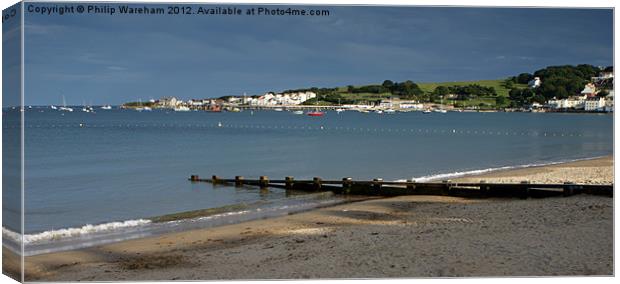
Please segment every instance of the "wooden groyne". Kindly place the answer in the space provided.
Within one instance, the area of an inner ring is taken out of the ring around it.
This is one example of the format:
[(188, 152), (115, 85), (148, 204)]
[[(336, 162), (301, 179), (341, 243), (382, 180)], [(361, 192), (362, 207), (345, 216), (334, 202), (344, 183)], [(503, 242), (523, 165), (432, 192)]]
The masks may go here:
[(289, 190), (305, 191), (312, 192), (331, 191), (337, 194), (366, 195), (377, 196), (418, 195), (438, 195), (468, 197), (516, 197), (520, 198), (558, 196), (569, 196), (577, 194), (589, 194), (613, 197), (613, 184), (607, 185), (578, 184), (567, 182), (560, 184), (539, 184), (526, 181), (519, 183), (488, 183), (483, 180), (477, 183), (464, 183), (447, 180), (439, 182), (417, 182), (410, 180), (404, 182), (386, 181), (380, 178), (376, 178), (370, 181), (360, 181), (347, 177), (337, 180), (324, 180), (319, 177), (315, 177), (311, 180), (296, 180), (290, 176), (280, 180), (271, 180), (266, 176), (262, 176), (257, 179), (246, 179), (242, 176), (237, 176), (233, 179), (221, 178), (215, 175), (208, 179), (201, 178), (197, 175), (193, 175), (188, 179), (192, 182), (208, 182), (214, 184), (224, 184), (238, 186), (255, 186), (263, 188), (270, 187), (283, 188)]

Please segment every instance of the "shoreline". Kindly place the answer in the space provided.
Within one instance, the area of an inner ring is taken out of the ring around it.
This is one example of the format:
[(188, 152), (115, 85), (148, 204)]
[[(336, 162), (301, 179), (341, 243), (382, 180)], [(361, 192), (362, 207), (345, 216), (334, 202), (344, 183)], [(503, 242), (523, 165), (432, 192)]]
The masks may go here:
[[(460, 172), (456, 172), (430, 175), (413, 178), (414, 181), (425, 182), (437, 182), (448, 179), (454, 179), (451, 181), (458, 181), (463, 182), (463, 180), (467, 180), (467, 182), (477, 182), (482, 179), (474, 180), (474, 178), (478, 178), (493, 177), (489, 175), (507, 172), (512, 172), (518, 170), (522, 170), (547, 167), (558, 165), (569, 164), (580, 162), (595, 161), (594, 163), (608, 159), (614, 160), (612, 155), (605, 155), (603, 156), (599, 156), (554, 162), (531, 164), (524, 164), (509, 166), (503, 166), (490, 168), (471, 170), (467, 170)], [(407, 181), (404, 179), (400, 179), (396, 181)], [(520, 179), (517, 183), (521, 181)]]
[[(184, 231), (81, 249), (26, 257), (26, 280), (141, 280), (253, 279), (358, 278), (389, 277), (528, 276), (563, 275), (613, 275), (613, 198), (579, 195), (578, 196), (523, 200), (507, 199), (474, 199), (440, 196), (404, 196), (374, 199), (322, 208), (296, 214), (217, 227)], [(601, 158), (539, 167), (501, 171), (458, 178), (463, 179), (553, 179), (580, 171), (593, 173), (584, 175), (592, 182), (613, 181), (613, 161), (611, 156)], [(3, 249), (5, 259), (12, 254)]]
[[(519, 183), (524, 180), (529, 180), (533, 183), (563, 183), (566, 179), (548, 179), (537, 170), (542, 168), (542, 172), (550, 173), (554, 170), (565, 168), (604, 166), (612, 164), (612, 156), (600, 156), (595, 157), (578, 159), (562, 162), (552, 162), (545, 164), (529, 164), (450, 173), (425, 176), (414, 180), (428, 182), (438, 182), (442, 180), (449, 179), (454, 182), (478, 182), (482, 180), (489, 182)], [(244, 211), (262, 204), (261, 200), (253, 203), (233, 204), (220, 207), (194, 210), (178, 212), (145, 218), (120, 221), (113, 221), (79, 227), (72, 227), (55, 230), (29, 234), (25, 236), (31, 239), (46, 238), (64, 238), (64, 236), (56, 236), (56, 233), (63, 234), (77, 235), (85, 228), (92, 230), (110, 226), (114, 227), (123, 226), (132, 227), (150, 223), (154, 224), (208, 217), (215, 215), (229, 215), (237, 211)], [(605, 173), (612, 179), (601, 179), (595, 176), (594, 180), (583, 178), (589, 175), (580, 175), (580, 179), (570, 180), (575, 183), (588, 184), (608, 184), (613, 183), (613, 173)], [(3, 227), (3, 236), (11, 240), (16, 240), (17, 234)], [(139, 235), (155, 236), (168, 233), (164, 230), (155, 234), (143, 233)], [(79, 245), (71, 249), (51, 250), (51, 252), (63, 251), (84, 248)], [(245, 222), (260, 219), (278, 217), (276, 216), (268, 216), (263, 218), (248, 219), (240, 222)], [(314, 210), (327, 206), (318, 206), (301, 211)], [(101, 246), (110, 242), (100, 241)], [(341, 201), (334, 204), (347, 203), (347, 201)], [(27, 254), (26, 256), (41, 254), (41, 253)], [(127, 236), (127, 240), (136, 238)], [(538, 176), (530, 176), (535, 172)], [(288, 214), (300, 213), (293, 211)], [(361, 199), (371, 199), (359, 197)], [(189, 230), (194, 228), (185, 228)]]
[(613, 171), (613, 155), (581, 159), (565, 162), (560, 162), (543, 165), (538, 165), (496, 170), (478, 174), (466, 175), (457, 177), (452, 181), (459, 182), (478, 182), (483, 179), (488, 182), (509, 183), (520, 183), (521, 181), (528, 180), (533, 183), (559, 183), (570, 182), (582, 184), (613, 184), (614, 180)]

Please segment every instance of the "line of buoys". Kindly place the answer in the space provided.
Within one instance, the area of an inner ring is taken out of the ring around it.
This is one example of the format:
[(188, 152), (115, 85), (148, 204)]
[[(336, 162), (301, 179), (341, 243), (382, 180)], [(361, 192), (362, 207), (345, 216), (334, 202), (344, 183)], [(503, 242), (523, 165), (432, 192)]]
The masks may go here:
[[(72, 127), (85, 128), (184, 128), (188, 129), (211, 128), (234, 129), (258, 129), (291, 130), (343, 132), (371, 133), (382, 132), (396, 133), (404, 135), (411, 134), (416, 135), (416, 133), (425, 134), (455, 134), (466, 135), (505, 136), (529, 136), (552, 137), (576, 137), (593, 136), (602, 137), (602, 134), (590, 134), (586, 135), (582, 133), (570, 132), (553, 132), (531, 131), (527, 132), (519, 131), (474, 130), (443, 129), (405, 128), (376, 128), (358, 127), (330, 126), (320, 125), (316, 126), (312, 125), (263, 125), (257, 124), (253, 125), (247, 124), (225, 124), (221, 122), (213, 124), (172, 124), (168, 123), (156, 124), (148, 124), (144, 123), (138, 124), (90, 124), (83, 122), (74, 124), (47, 124), (25, 125), (25, 128), (68, 128)], [(20, 128), (19, 124), (18, 125), (3, 126), (4, 129), (11, 129)]]

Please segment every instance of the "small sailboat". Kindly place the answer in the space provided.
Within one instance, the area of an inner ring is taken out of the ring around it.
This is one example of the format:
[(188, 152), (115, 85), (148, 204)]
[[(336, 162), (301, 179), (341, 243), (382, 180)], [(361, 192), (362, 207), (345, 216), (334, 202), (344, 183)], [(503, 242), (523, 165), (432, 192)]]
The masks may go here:
[(383, 112), (382, 110), (375, 110), (375, 113), (380, 114), (384, 113)]
[(341, 100), (339, 97), (338, 101), (338, 105), (339, 107), (334, 110), (339, 114), (340, 114), (340, 113), (345, 111), (345, 109), (341, 108)]
[(143, 108), (142, 103), (140, 98), (138, 101), (138, 107), (135, 108), (135, 110), (140, 112), (143, 111), (148, 111), (153, 110), (149, 107), (144, 106)]
[(101, 109), (106, 110), (111, 110), (112, 108), (112, 106), (108, 105), (104, 105), (106, 106), (102, 106)]
[(425, 114), (430, 114), (431, 112), (431, 110), (429, 109), (427, 109), (422, 112)]
[(56, 106), (52, 105), (49, 107), (53, 110), (57, 110), (58, 108)]
[(284, 110), (281, 108), (274, 108), (273, 110), (278, 112), (282, 112)]
[(396, 112), (396, 110), (392, 109), (387, 109), (383, 111), (387, 114), (392, 114)]
[(303, 115), (304, 112), (301, 110), (296, 110), (298, 111), (293, 111), (293, 114), (299, 115)]
[(443, 97), (442, 97), (439, 109), (435, 109), (435, 112), (442, 113), (447, 113), (447, 112), (443, 107)]
[(59, 111), (64, 111), (73, 112), (73, 109), (69, 107), (66, 106), (66, 101), (64, 95), (63, 96), (63, 106), (57, 109), (61, 110)]

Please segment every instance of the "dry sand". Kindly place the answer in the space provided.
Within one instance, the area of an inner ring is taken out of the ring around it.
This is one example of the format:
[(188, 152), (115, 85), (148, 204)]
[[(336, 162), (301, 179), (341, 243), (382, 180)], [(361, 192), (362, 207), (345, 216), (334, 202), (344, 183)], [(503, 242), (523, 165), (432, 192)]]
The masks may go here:
[(518, 169), (512, 170), (491, 172), (486, 174), (460, 178), (455, 180), (462, 182), (477, 182), (483, 179), (488, 182), (509, 183), (518, 183), (525, 180), (529, 180), (534, 183), (562, 183), (567, 181), (584, 184), (609, 184), (613, 183), (613, 158), (609, 155), (608, 157), (558, 164), (547, 166)]
[[(542, 199), (473, 199), (439, 196), (406, 196), (370, 200), (331, 207), (293, 215), (214, 228), (182, 232), (71, 251), (26, 257), (26, 280), (48, 281), (105, 280), (248, 279), (348, 278), (499, 276), (599, 275), (613, 275), (613, 198), (598, 196), (577, 195)], [(600, 159), (547, 167), (492, 173), (474, 179), (528, 179), (534, 182), (561, 179), (568, 176), (573, 181), (579, 182), (581, 178), (597, 183), (613, 181), (612, 158)], [(3, 251), (5, 258), (10, 253)]]

